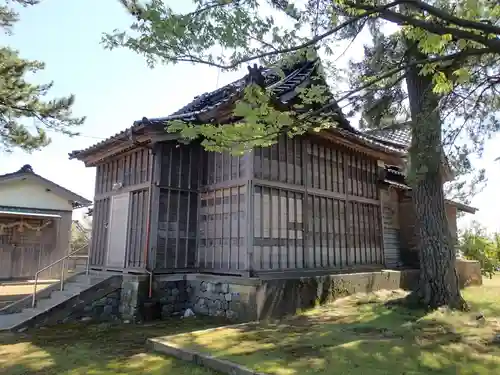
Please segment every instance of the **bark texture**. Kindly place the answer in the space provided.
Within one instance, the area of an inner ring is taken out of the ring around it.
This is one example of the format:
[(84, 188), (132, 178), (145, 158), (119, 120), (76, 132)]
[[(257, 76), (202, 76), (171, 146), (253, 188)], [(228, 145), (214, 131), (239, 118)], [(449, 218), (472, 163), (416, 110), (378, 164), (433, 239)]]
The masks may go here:
[[(420, 282), (418, 290), (410, 297), (421, 306), (432, 309), (444, 306), (465, 310), (467, 306), (461, 295), (455, 267), (456, 255), (448, 225), (444, 200), (442, 169), (441, 119), (438, 110), (439, 98), (432, 92), (432, 77), (419, 75), (420, 67), (411, 67), (407, 73), (407, 83), (412, 121), (412, 144), (410, 150), (410, 179), (416, 216), (416, 234), (419, 247), (420, 269)], [(415, 50), (410, 48), (409, 58), (417, 60), (424, 57)]]

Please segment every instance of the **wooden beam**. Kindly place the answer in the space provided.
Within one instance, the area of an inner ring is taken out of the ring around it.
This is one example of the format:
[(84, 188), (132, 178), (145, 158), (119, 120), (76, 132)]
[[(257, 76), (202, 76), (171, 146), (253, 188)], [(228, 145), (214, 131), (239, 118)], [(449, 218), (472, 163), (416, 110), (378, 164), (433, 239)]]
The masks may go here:
[(134, 191), (139, 190), (149, 189), (150, 185), (150, 183), (149, 182), (145, 182), (140, 184), (128, 186), (122, 188), (116, 191), (110, 191), (105, 193), (99, 194), (94, 197), (94, 200), (100, 200), (120, 194)]
[(145, 134), (136, 137), (136, 142), (141, 144), (138, 145), (126, 140), (119, 140), (113, 145), (108, 148), (108, 149), (96, 152), (88, 156), (84, 156), (77, 159), (84, 161), (86, 167), (90, 167), (95, 166), (98, 164), (104, 163), (115, 156), (124, 154), (124, 153), (136, 151), (139, 148), (149, 148), (148, 146), (151, 140), (150, 135)]

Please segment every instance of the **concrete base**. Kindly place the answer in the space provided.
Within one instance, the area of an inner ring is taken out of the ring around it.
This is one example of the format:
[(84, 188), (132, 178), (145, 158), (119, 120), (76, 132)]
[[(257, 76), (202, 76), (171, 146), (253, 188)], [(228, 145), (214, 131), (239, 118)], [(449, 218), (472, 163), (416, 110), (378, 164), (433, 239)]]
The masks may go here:
[[(276, 318), (332, 301), (340, 297), (360, 292), (366, 293), (384, 289), (389, 290), (402, 289), (411, 290), (418, 284), (419, 270), (386, 270), (371, 272), (350, 273), (321, 276), (312, 276), (291, 278), (271, 279), (244, 278), (203, 274), (195, 274), (160, 276), (155, 277), (154, 289), (162, 317), (180, 314), (190, 307), (196, 314), (223, 317), (235, 321), (253, 321), (272, 318)], [(482, 284), (482, 279), (479, 263), (470, 261), (457, 261), (457, 269), (461, 287)]]
[(462, 259), (456, 259), (456, 268), (459, 279), (459, 283), (461, 288), (469, 286), (477, 286), (482, 285), (482, 276), (480, 263), (477, 261)]
[[(105, 283), (89, 289), (70, 302), (61, 304), (41, 320), (37, 320), (35, 325), (48, 325), (77, 320), (125, 320), (129, 322), (159, 319), (183, 314), (187, 308), (192, 309), (196, 314), (227, 318), (228, 320), (246, 322), (280, 317), (332, 301), (337, 298), (360, 292), (366, 293), (379, 290), (412, 289), (418, 283), (419, 270), (382, 270), (378, 271), (302, 277), (292, 277), (284, 274), (281, 278), (264, 279), (202, 274), (155, 275), (153, 283), (151, 299), (149, 295), (149, 279), (147, 275), (114, 275)], [(457, 260), (457, 266), (461, 287), (482, 284), (481, 271), (478, 262)]]
[(369, 292), (384, 289), (392, 290), (401, 288), (409, 289), (415, 284), (418, 277), (418, 271), (414, 270), (393, 271), (384, 270), (382, 271), (292, 278), (267, 280), (252, 278), (248, 279), (236, 277), (200, 274), (156, 276), (153, 288), (155, 300), (161, 310), (162, 317), (170, 316), (183, 313), (187, 308), (192, 308), (196, 314), (223, 317), (235, 321), (252, 321), (278, 317), (295, 313), (299, 310), (308, 308), (331, 301), (339, 297), (359, 292)]

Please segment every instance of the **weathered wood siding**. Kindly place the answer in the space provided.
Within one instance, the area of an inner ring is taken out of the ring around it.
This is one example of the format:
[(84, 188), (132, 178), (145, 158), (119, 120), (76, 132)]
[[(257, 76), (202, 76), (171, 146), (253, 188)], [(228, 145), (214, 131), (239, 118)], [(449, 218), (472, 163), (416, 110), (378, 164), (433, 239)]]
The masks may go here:
[(246, 241), (245, 243), (247, 229), (246, 222), (247, 211), (246, 198), (247, 200), (246, 186), (235, 186), (229, 188), (207, 191), (201, 194), (201, 202), (199, 228), (200, 241), (198, 251), (198, 264), (200, 268), (207, 270), (228, 271), (245, 270), (247, 264)]
[(237, 181), (242, 179), (246, 179), (246, 171), (245, 164), (247, 160), (247, 156), (233, 156), (226, 152), (222, 153), (209, 152), (203, 151), (202, 160), (203, 158), (203, 172), (201, 176), (201, 186), (205, 188), (210, 187), (216, 187), (218, 184), (230, 181)]
[(147, 183), (150, 179), (150, 150), (146, 148), (141, 148), (125, 154), (118, 156), (107, 162), (97, 165), (96, 170), (96, 196), (106, 193), (111, 192), (114, 184), (121, 181), (123, 188)]
[[(58, 226), (60, 223), (60, 219), (47, 219), (23, 218), (23, 221), (34, 227), (38, 227), (48, 222), (50, 223), (38, 233), (34, 230), (24, 227), (21, 233), (18, 227), (6, 228), (0, 234), (0, 279), (23, 278), (33, 278), (37, 271), (45, 267), (64, 256), (63, 247), (58, 245)], [(41, 278), (52, 278), (57, 277), (60, 273), (60, 266), (49, 269), (40, 275)], [(10, 216), (0, 218), (0, 223), (7, 224), (17, 222), (22, 218)]]
[(418, 247), (415, 223), (415, 215), (416, 215), (413, 203), (408, 192), (407, 195), (400, 200), (399, 209), (400, 235), (400, 255), (403, 265), (409, 267), (419, 267)]
[(158, 182), (158, 199), (156, 203), (158, 207), (155, 250), (153, 255), (154, 259), (154, 267), (158, 270), (168, 270), (166, 271), (193, 269), (195, 265), (197, 246), (197, 227), (199, 200), (198, 190), (200, 182), (200, 171), (203, 166), (199, 163), (203, 162), (201, 147), (195, 144), (185, 145), (172, 142), (158, 145), (157, 153), (160, 167), (159, 175), (155, 177)]
[(92, 225), (92, 231), (90, 253), (90, 264), (97, 266), (104, 266), (106, 261), (108, 234), (108, 226), (110, 211), (110, 197), (94, 201)]
[(383, 224), (384, 248), (385, 266), (391, 268), (401, 266), (402, 264), (400, 253), (401, 246), (400, 241), (400, 229), (398, 193), (393, 189), (386, 189), (384, 187), (381, 191), (381, 196), (383, 207)]
[(147, 224), (148, 216), (149, 194), (149, 189), (143, 189), (130, 192), (130, 198), (128, 232), (126, 254), (127, 267), (132, 268), (141, 268), (146, 265), (145, 261), (146, 255), (145, 255), (147, 239)]
[(254, 153), (253, 184), (253, 235), (252, 270), (318, 269), (339, 268), (363, 265), (383, 265), (380, 201), (378, 196), (376, 160), (312, 137), (296, 137), (292, 139), (282, 137), (277, 144), (269, 148), (256, 149)]
[(248, 188), (249, 170), (248, 155), (242, 156), (234, 156), (227, 153), (216, 153), (203, 151), (203, 172), (201, 177), (200, 196), (199, 237), (197, 263), (198, 268), (205, 271), (231, 273), (240, 273), (248, 271), (247, 237), (248, 229), (247, 221), (248, 211)]
[(226, 153), (205, 152), (197, 142), (186, 145), (170, 142), (156, 145), (156, 152), (160, 159), (158, 163), (159, 172), (153, 179), (159, 183), (156, 188), (158, 210), (154, 221), (157, 225), (153, 248), (154, 267), (156, 272), (180, 272), (192, 270), (233, 273), (246, 268), (245, 240), (247, 231), (246, 220), (246, 187), (247, 177), (245, 167), (245, 157), (234, 157)]
[(455, 246), (458, 240), (457, 225), (457, 208), (454, 206), (450, 204), (446, 203), (445, 206), (446, 214), (449, 228), (452, 240), (454, 243)]
[[(111, 197), (120, 194), (129, 194), (128, 222), (126, 228), (126, 239), (124, 252), (123, 267), (110, 266), (114, 268), (143, 268), (145, 264), (145, 251), (147, 232), (147, 225), (149, 214), (149, 195), (152, 172), (152, 154), (149, 148), (141, 147), (114, 157), (96, 166), (96, 183), (93, 219), (91, 251), (91, 265), (98, 267), (107, 267), (107, 257), (109, 238), (109, 232), (111, 205)], [(113, 190), (114, 183), (121, 183), (121, 188)]]

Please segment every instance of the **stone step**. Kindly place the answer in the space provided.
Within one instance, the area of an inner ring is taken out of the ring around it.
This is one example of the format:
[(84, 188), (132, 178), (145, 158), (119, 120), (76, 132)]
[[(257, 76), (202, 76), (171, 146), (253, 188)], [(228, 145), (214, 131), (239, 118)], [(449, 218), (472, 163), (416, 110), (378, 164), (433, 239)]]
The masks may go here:
[[(72, 298), (68, 296), (63, 294), (57, 294), (54, 296), (50, 296), (52, 297), (48, 299), (44, 299), (37, 301), (36, 306), (37, 309), (47, 310), (54, 307), (70, 298)], [(24, 308), (23, 312), (26, 310)]]
[(18, 326), (24, 322), (46, 311), (41, 309), (35, 308), (36, 309), (30, 308), (26, 308), (22, 312), (8, 315), (4, 315), (0, 317), (0, 331), (7, 330), (11, 330)]
[(84, 285), (94, 285), (107, 279), (107, 277), (98, 276), (90, 275), (91, 276), (84, 275), (80, 275), (67, 283), (76, 283)]
[(4, 315), (0, 315), (0, 331), (11, 330), (21, 327), (28, 321), (41, 314), (46, 313), (53, 308), (63, 303), (105, 280), (108, 279), (110, 275), (79, 275), (73, 279), (66, 282), (63, 290), (55, 290), (46, 298), (38, 298), (35, 308), (28, 307), (19, 312)]

